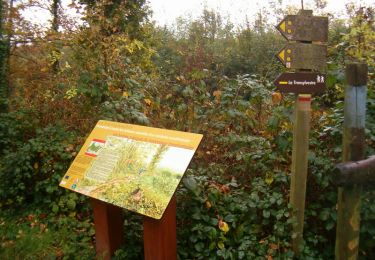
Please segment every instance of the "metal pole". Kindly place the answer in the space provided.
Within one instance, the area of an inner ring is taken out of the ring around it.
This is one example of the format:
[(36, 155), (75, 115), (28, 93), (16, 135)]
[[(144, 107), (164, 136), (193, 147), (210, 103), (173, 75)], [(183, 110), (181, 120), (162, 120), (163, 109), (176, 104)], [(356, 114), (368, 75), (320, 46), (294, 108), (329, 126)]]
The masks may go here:
[[(367, 73), (367, 64), (361, 63), (352, 63), (347, 65), (346, 70), (346, 77), (348, 84), (345, 93), (344, 116), (343, 145), (343, 161), (358, 161), (364, 158), (365, 154), (364, 150), (365, 146), (365, 129), (366, 99), (367, 91), (366, 87)], [(358, 255), (360, 222), (360, 198), (362, 186), (354, 184), (338, 188), (338, 205), (337, 220), (336, 239), (335, 260), (348, 259), (357, 259)]]

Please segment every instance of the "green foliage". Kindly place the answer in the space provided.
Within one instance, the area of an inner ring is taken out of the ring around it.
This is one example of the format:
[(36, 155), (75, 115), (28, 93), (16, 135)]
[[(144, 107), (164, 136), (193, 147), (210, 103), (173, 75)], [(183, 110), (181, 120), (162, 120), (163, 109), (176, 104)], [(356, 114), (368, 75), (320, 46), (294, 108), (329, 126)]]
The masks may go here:
[(133, 39), (138, 39), (143, 37), (144, 35), (142, 24), (147, 18), (149, 11), (145, 0), (115, 0), (111, 1), (95, 0), (80, 0), (80, 2), (85, 4), (90, 8), (86, 17), (86, 19), (94, 24), (100, 26), (103, 33), (107, 35), (118, 33), (125, 33)]
[[(18, 206), (31, 201), (44, 205), (53, 207), (60, 197), (68, 194), (58, 187), (58, 183), (65, 172), (75, 153), (73, 146), (75, 137), (73, 133), (66, 131), (61, 125), (49, 126), (42, 128), (38, 128), (38, 121), (32, 118), (29, 113), (19, 112), (0, 114), (1, 141), (2, 147), (0, 154), (0, 190), (1, 206)], [(78, 201), (76, 197), (69, 200)], [(71, 206), (70, 210), (75, 210)]]
[(282, 39), (263, 22), (257, 27), (252, 27), (248, 24), (246, 27), (235, 30), (234, 26), (229, 20), (212, 10), (205, 9), (200, 17), (192, 21), (181, 18), (177, 20), (176, 29), (167, 31), (165, 28), (156, 28), (154, 34), (159, 43), (156, 43), (157, 50), (157, 54), (154, 59), (159, 68), (161, 74), (173, 77), (180, 75), (192, 74), (197, 70), (205, 69), (209, 71), (214, 75), (225, 75), (229, 77), (235, 77), (242, 74), (256, 74), (269, 79), (273, 79), (276, 75), (281, 67), (274, 58), (275, 53), (282, 47)]
[[(178, 192), (178, 255), (182, 259), (293, 259), (290, 243), (292, 220), (288, 206), (294, 98), (273, 93), (274, 87), (271, 82), (282, 69), (274, 57), (284, 40), (265, 22), (267, 17), (260, 12), (254, 24), (235, 29), (230, 21), (213, 11), (206, 10), (194, 21), (179, 19), (175, 28), (159, 28), (147, 22), (148, 11), (144, 0), (125, 1), (81, 0), (89, 6), (84, 13), (85, 24), (62, 23), (66, 32), (47, 37), (41, 36), (31, 43), (14, 45), (10, 80), (13, 96), (7, 101), (10, 113), (0, 113), (0, 258), (93, 258), (93, 223), (84, 197), (58, 187), (59, 182), (89, 131), (98, 119), (104, 119), (202, 133), (205, 137)], [(304, 240), (301, 259), (332, 259), (334, 252), (337, 192), (332, 179), (332, 170), (335, 164), (341, 161), (344, 79), (344, 65), (347, 58), (369, 62), (368, 96), (366, 129), (367, 155), (375, 154), (375, 120), (373, 24), (373, 8), (349, 7), (350, 20), (330, 20), (329, 58), (326, 94), (314, 99), (311, 125), (308, 180), (306, 202)], [(360, 259), (375, 259), (374, 192), (366, 188), (363, 195), (360, 246)], [(141, 217), (127, 211), (124, 224), (126, 245), (116, 252), (115, 259), (143, 259)], [(170, 191), (174, 175), (165, 169), (160, 169), (164, 179), (147, 176), (144, 186), (122, 186), (112, 192), (119, 194), (134, 192), (138, 188)], [(21, 20), (15, 20), (20, 32), (14, 39), (22, 39), (40, 34)], [(5, 65), (6, 44), (3, 26), (0, 41), (0, 64)], [(5, 73), (1, 69), (0, 88), (4, 91)], [(19, 216), (10, 208), (22, 209), (25, 214)], [(57, 60), (60, 67), (57, 72), (50, 69)]]
[(8, 212), (0, 215), (0, 254), (3, 259), (73, 259), (78, 257), (82, 259), (92, 259), (95, 255), (92, 242), (94, 231), (93, 227), (88, 220), (81, 220), (73, 218), (61, 218), (57, 221), (52, 221), (52, 218), (48, 218), (46, 214), (34, 210), (31, 214), (27, 214), (27, 210), (24, 209), (24, 215), (20, 215), (13, 211)]
[[(272, 173), (272, 183), (260, 177), (254, 179), (249, 187), (245, 188), (238, 184), (234, 178), (229, 183), (223, 184), (208, 180), (207, 177), (187, 177), (184, 181), (185, 187), (179, 190), (178, 219), (180, 226), (187, 227), (178, 231), (179, 253), (180, 259), (260, 259), (267, 256), (279, 259), (291, 258), (293, 254), (290, 249), (289, 241), (291, 222), (289, 218), (289, 210), (286, 202), (284, 190), (288, 184), (288, 179), (284, 172)], [(228, 229), (224, 229), (224, 223), (228, 224)]]

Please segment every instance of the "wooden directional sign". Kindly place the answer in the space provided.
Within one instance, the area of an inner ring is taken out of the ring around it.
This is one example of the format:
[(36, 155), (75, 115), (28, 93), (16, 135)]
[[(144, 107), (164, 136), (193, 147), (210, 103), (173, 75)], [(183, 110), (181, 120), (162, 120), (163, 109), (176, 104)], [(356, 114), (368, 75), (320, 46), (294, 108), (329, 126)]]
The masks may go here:
[(297, 43), (288, 43), (277, 55), (278, 59), (289, 69), (305, 69), (317, 71), (325, 71), (326, 67), (327, 46), (324, 45), (310, 44), (295, 42)]
[(322, 73), (302, 72), (297, 72), (293, 73), (283, 73), (276, 79), (274, 83), (280, 92), (289, 93), (295, 93), (299, 94), (301, 93), (305, 94), (320, 93), (325, 90), (326, 82), (326, 75)]
[(287, 15), (276, 27), (279, 32), (288, 40), (299, 41), (307, 41), (328, 42), (328, 18), (309, 15)]

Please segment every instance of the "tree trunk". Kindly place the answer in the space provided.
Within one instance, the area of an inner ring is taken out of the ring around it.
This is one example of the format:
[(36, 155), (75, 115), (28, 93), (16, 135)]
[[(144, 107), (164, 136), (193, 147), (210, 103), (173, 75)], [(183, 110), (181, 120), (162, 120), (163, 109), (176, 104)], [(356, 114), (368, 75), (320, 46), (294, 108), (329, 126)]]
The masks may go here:
[[(56, 35), (58, 32), (60, 24), (59, 19), (59, 8), (61, 4), (61, 0), (53, 0), (51, 6), (52, 23), (51, 27), (52, 31), (52, 33)], [(52, 50), (52, 57), (55, 57), (54, 62), (53, 60), (52, 68), (55, 73), (57, 73), (59, 69), (59, 63), (60, 49), (59, 51), (55, 44), (54, 43), (54, 46)]]
[(51, 26), (52, 31), (57, 33), (59, 29), (59, 23), (58, 10), (61, 3), (60, 4), (60, 0), (53, 0), (51, 8), (52, 22), (52, 28)]
[(9, 11), (7, 16), (6, 13), (7, 7), (6, 9), (7, 4), (4, 0), (0, 0), (0, 112), (6, 112), (8, 109), (9, 87), (9, 76), (8, 78), (9, 70), (9, 63), (10, 47), (10, 43), (11, 33), (5, 31), (6, 17), (8, 16), (8, 21), (11, 22), (11, 12), (13, 5), (13, 0), (9, 1)]
[(6, 46), (5, 42), (3, 29), (4, 17), (3, 13), (4, 11), (4, 5), (3, 0), (0, 0), (0, 112), (2, 112), (6, 109), (5, 104), (7, 93), (6, 77), (5, 73), (6, 53)]

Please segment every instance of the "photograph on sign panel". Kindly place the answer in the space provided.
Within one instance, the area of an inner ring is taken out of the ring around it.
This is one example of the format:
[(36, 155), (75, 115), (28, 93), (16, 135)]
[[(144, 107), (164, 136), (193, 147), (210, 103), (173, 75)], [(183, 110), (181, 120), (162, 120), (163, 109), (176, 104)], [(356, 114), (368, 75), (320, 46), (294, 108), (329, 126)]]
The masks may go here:
[(79, 182), (75, 188), (76, 191), (101, 200), (114, 204), (153, 218), (161, 218), (161, 217), (185, 171), (194, 153), (192, 150), (161, 144), (138, 141), (122, 137), (110, 136), (104, 141), (98, 140), (90, 145), (86, 155), (92, 154), (93, 148), (96, 154), (94, 159), (86, 171), (83, 179)]

